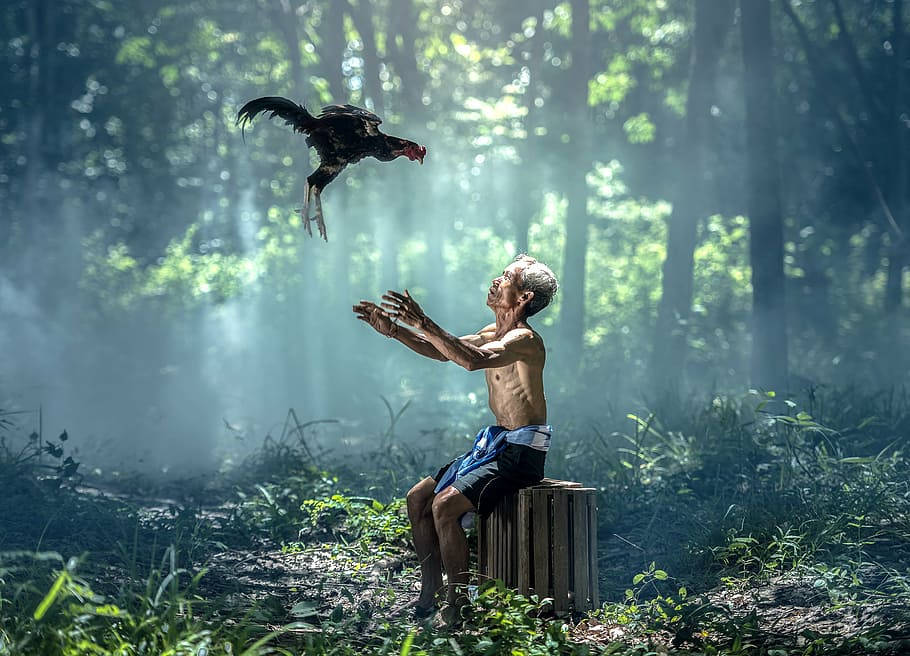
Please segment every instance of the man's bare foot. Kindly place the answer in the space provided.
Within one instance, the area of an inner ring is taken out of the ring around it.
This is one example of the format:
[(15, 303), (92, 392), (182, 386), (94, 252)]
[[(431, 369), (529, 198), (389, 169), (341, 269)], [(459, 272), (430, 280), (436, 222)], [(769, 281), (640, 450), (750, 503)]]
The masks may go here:
[(449, 604), (444, 604), (442, 607), (434, 616), (431, 623), (432, 627), (437, 630), (454, 630), (460, 628), (464, 623), (464, 618), (461, 612), (463, 606), (456, 606)]
[(390, 617), (397, 617), (402, 616), (409, 612), (417, 620), (422, 620), (433, 615), (437, 609), (436, 604), (432, 602), (427, 606), (423, 605), (420, 599), (416, 599), (406, 603), (399, 607), (390, 614)]

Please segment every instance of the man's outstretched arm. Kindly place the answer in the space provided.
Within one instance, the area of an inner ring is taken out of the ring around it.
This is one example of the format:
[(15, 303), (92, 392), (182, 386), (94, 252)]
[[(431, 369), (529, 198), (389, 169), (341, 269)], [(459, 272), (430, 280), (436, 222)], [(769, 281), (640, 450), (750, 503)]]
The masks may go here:
[(397, 318), (423, 332), (425, 339), (447, 359), (470, 371), (480, 369), (502, 367), (534, 355), (539, 349), (533, 333), (528, 329), (513, 329), (500, 340), (494, 341), (478, 346), (472, 344), (470, 339), (456, 337), (443, 329), (428, 317), (405, 289), (405, 295), (390, 291), (383, 297), (391, 318)]
[(448, 358), (444, 355), (425, 337), (395, 323), (386, 311), (369, 301), (362, 301), (357, 305), (353, 306), (353, 310), (359, 319), (367, 323), (382, 335), (395, 339), (422, 356), (441, 361), (448, 361)]

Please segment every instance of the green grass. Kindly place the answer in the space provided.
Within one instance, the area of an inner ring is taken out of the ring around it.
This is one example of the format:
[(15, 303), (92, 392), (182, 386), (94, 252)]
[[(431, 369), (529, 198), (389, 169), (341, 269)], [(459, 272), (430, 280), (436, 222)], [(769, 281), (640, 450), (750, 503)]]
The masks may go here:
[[(0, 482), (8, 492), (0, 502), (6, 530), (0, 541), (0, 655), (39, 654), (510, 654), (801, 654), (900, 653), (910, 629), (910, 468), (904, 453), (910, 427), (910, 407), (906, 396), (816, 390), (796, 401), (754, 393), (632, 414), (594, 432), (563, 432), (548, 460), (548, 475), (576, 479), (598, 488), (601, 607), (574, 621), (550, 619), (547, 600), (523, 597), (495, 582), (485, 583), (468, 609), (468, 629), (450, 633), (422, 630), (406, 619), (387, 620), (388, 606), (320, 606), (318, 599), (298, 601), (296, 617), (269, 598), (240, 604), (205, 588), (206, 563), (225, 550), (279, 548), (286, 555), (337, 545), (346, 558), (370, 564), (387, 555), (406, 558), (405, 575), (414, 570), (401, 492), (424, 473), (426, 462), (391, 430), (383, 439), (382, 452), (328, 471), (315, 466), (297, 442), (268, 440), (257, 455), (214, 487), (194, 492), (197, 502), (157, 509), (84, 491), (61, 449), (50, 468), (37, 468), (37, 458), (0, 449)], [(810, 597), (805, 606), (843, 621), (790, 632), (762, 618), (777, 604), (795, 606), (787, 596), (797, 594)], [(755, 601), (774, 592), (783, 599), (761, 606)], [(393, 495), (379, 493), (390, 480), (396, 481)], [(350, 585), (371, 585), (364, 575)], [(226, 508), (220, 518), (205, 509)]]

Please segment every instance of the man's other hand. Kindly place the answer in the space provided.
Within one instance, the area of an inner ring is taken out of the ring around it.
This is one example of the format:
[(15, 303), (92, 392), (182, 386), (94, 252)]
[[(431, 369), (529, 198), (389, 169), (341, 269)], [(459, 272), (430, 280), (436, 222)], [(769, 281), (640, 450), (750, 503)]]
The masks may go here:
[(427, 318), (425, 314), (416, 301), (415, 302), (406, 289), (403, 294), (390, 290), (381, 298), (385, 301), (381, 303), (382, 307), (388, 312), (388, 316), (395, 320), (399, 320), (408, 325), (419, 329), (424, 327), (424, 322)]
[(369, 301), (362, 301), (358, 304), (353, 306), (353, 311), (357, 316), (357, 318), (369, 324), (375, 330), (379, 333), (390, 338), (397, 330), (397, 326), (387, 312), (375, 304)]

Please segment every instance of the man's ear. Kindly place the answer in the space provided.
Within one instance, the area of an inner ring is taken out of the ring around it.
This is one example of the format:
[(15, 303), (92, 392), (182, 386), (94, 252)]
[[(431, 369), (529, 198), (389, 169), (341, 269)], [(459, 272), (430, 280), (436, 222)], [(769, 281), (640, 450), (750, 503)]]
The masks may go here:
[(533, 291), (528, 290), (523, 292), (519, 298), (519, 306), (523, 308), (526, 307), (529, 302), (533, 299), (534, 295)]

